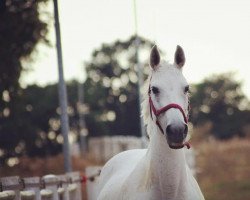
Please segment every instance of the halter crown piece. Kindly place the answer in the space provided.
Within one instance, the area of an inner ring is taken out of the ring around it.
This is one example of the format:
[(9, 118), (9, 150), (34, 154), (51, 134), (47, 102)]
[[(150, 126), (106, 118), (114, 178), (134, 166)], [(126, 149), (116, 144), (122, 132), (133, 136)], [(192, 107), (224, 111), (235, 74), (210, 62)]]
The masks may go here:
[[(187, 125), (188, 121), (188, 118), (185, 113), (181, 106), (177, 104), (173, 103), (171, 103), (163, 107), (158, 110), (155, 107), (152, 100), (150, 93), (150, 84), (149, 86), (148, 94), (149, 96), (150, 114), (152, 121), (153, 119), (152, 112), (153, 112), (156, 118), (156, 122), (155, 122), (158, 127), (162, 133), (163, 135), (164, 133), (164, 132), (159, 122), (158, 117), (161, 114), (167, 111), (172, 108), (177, 109), (179, 109), (183, 116), (184, 120)], [(182, 145), (184, 146), (182, 147), (187, 146), (188, 150), (191, 146), (190, 145), (190, 143), (186, 142)]]

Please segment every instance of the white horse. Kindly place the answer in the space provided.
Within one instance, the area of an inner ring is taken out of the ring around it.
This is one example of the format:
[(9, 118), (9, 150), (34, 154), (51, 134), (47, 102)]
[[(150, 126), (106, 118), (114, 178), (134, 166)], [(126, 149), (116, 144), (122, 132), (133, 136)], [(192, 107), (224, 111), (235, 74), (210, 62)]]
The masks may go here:
[(115, 156), (105, 164), (102, 170), (100, 178), (99, 187), (100, 192), (97, 200), (200, 200), (204, 199), (200, 189), (190, 170), (187, 165), (185, 158), (184, 146), (186, 146), (188, 105), (188, 93), (189, 87), (185, 79), (182, 74), (182, 69), (185, 62), (185, 57), (182, 48), (178, 45), (175, 54), (175, 64), (170, 64), (161, 60), (156, 45), (151, 50), (150, 58), (151, 72), (146, 86), (147, 90), (143, 104), (143, 115), (144, 119), (150, 139), (149, 145), (148, 149), (134, 150), (125, 151)]

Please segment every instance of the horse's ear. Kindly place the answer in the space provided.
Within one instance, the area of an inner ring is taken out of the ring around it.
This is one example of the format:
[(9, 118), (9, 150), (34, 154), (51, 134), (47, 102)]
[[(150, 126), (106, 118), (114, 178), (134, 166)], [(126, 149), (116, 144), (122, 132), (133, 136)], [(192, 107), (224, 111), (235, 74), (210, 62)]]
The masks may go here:
[(175, 64), (180, 68), (182, 68), (184, 66), (185, 62), (185, 55), (183, 50), (182, 47), (181, 48), (178, 44), (176, 49), (175, 56)]
[(160, 61), (160, 54), (158, 50), (156, 45), (154, 45), (151, 51), (150, 56), (150, 65), (153, 69), (157, 69), (155, 68), (159, 65)]

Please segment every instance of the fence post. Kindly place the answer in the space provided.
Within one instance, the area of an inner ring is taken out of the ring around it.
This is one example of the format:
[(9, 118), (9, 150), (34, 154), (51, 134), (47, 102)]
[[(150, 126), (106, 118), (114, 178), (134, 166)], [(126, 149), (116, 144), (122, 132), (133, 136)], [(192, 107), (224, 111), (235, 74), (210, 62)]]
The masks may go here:
[(20, 197), (20, 191), (22, 188), (22, 184), (21, 186), (20, 182), (21, 184), (20, 179), (18, 176), (13, 176), (9, 177), (6, 177), (0, 178), (0, 180), (2, 184), (2, 189), (3, 191), (10, 190), (15, 192), (15, 196), (14, 200), (18, 200), (22, 199)]
[[(53, 195), (53, 200), (59, 200), (58, 189), (59, 184), (59, 180), (58, 180), (57, 176), (53, 175), (45, 175), (42, 179), (44, 182), (45, 188), (49, 190), (51, 190), (51, 192), (53, 193), (52, 197)], [(48, 193), (50, 192), (48, 191), (47, 191)], [(44, 194), (46, 194), (45, 192)]]
[(62, 193), (58, 192), (60, 197), (60, 200), (69, 200), (69, 190), (68, 192), (69, 178), (65, 175), (60, 175), (56, 176), (58, 177), (60, 185), (60, 188), (57, 190), (61, 189), (65, 190), (61, 192)]
[(47, 175), (42, 178), (38, 177), (30, 177), (21, 179), (17, 176), (7, 177), (0, 178), (0, 200), (82, 200), (82, 187), (81, 189), (82, 178), (79, 172), (70, 172), (65, 175), (61, 175), (57, 176), (53, 175)]
[(35, 200), (36, 198), (35, 192), (31, 190), (27, 191), (22, 191), (20, 192), (21, 200)]
[[(21, 179), (23, 180), (24, 187), (24, 191), (33, 191), (35, 195), (33, 196), (35, 196), (35, 200), (41, 200), (40, 190), (41, 186), (41, 181), (40, 177), (27, 177), (29, 178), (25, 178)], [(23, 194), (26, 194), (22, 192), (21, 191), (21, 196), (23, 196)]]
[[(81, 177), (79, 172), (69, 172), (71, 173), (67, 173), (67, 175), (70, 179), (72, 183), (71, 183), (68, 187), (69, 192), (70, 200), (72, 199), (77, 200), (82, 200), (81, 183)], [(71, 197), (73, 196), (74, 198)]]
[(53, 200), (53, 194), (52, 190), (46, 189), (42, 189), (41, 192), (41, 199), (44, 200)]
[(90, 200), (96, 200), (98, 196), (98, 190), (99, 176), (95, 176), (100, 172), (101, 168), (100, 166), (93, 166), (91, 167), (87, 167), (85, 171), (86, 171), (86, 176), (89, 177), (94, 177), (93, 179), (87, 180), (87, 199)]
[(15, 191), (11, 190), (7, 190), (7, 191), (0, 192), (0, 200), (14, 200), (16, 195), (15, 196)]

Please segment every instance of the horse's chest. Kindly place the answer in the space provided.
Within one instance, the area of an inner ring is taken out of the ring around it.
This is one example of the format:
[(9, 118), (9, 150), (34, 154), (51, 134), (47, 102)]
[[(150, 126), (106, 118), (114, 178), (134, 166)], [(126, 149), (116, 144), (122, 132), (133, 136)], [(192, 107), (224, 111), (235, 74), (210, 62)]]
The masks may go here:
[(142, 186), (141, 183), (140, 183), (136, 181), (130, 181), (132, 182), (127, 182), (125, 183), (120, 187), (119, 194), (117, 197), (117, 199), (122, 200), (137, 200), (141, 199), (148, 200), (152, 200), (161, 199), (160, 194), (160, 190), (159, 192), (157, 188), (153, 188), (153, 186)]

